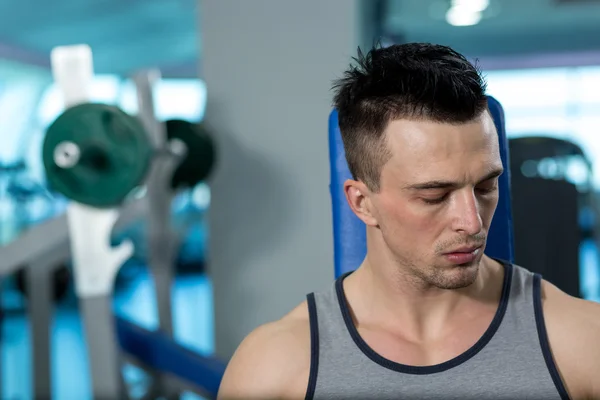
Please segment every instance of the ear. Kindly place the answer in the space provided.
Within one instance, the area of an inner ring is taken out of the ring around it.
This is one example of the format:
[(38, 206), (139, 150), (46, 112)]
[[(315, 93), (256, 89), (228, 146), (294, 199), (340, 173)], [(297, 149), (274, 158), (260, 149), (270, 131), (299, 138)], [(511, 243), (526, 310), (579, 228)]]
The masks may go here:
[(372, 194), (363, 182), (352, 180), (348, 180), (344, 182), (344, 190), (346, 198), (350, 207), (355, 214), (360, 219), (368, 226), (377, 226), (377, 221), (373, 211)]

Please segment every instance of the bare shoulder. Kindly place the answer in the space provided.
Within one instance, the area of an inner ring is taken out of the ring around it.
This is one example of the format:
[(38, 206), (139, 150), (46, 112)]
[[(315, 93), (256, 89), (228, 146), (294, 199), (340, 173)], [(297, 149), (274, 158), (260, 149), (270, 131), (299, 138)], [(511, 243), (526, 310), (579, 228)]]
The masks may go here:
[(583, 399), (600, 398), (600, 380), (598, 380), (598, 372), (600, 368), (600, 304), (573, 297), (565, 293), (549, 282), (542, 280), (541, 289), (544, 318), (550, 347), (556, 364), (570, 397), (574, 399)]
[(304, 398), (308, 383), (310, 366), (310, 329), (308, 309), (306, 300), (289, 313), (279, 320), (259, 326), (246, 337), (239, 346), (229, 362), (221, 383), (218, 399), (259, 398)]

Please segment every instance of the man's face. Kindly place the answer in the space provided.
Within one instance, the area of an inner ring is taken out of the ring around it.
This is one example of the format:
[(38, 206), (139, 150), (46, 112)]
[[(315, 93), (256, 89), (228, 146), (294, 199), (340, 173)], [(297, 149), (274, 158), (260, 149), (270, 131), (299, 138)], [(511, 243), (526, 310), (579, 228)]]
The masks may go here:
[(422, 121), (395, 120), (390, 123), (386, 129), (387, 143), (392, 155), (381, 171), (380, 191), (369, 195), (373, 214), (383, 239), (397, 261), (426, 283), (443, 289), (457, 289), (471, 285), (476, 278), (492, 218), (498, 202), (498, 177), (502, 172), (497, 133), (493, 121), (488, 112), (484, 112), (481, 116), (469, 123), (455, 125)]

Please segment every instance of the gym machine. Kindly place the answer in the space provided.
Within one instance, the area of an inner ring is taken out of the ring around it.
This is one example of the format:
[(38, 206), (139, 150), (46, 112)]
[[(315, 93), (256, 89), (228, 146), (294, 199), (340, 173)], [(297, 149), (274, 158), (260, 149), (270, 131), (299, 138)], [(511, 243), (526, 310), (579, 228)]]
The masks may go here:
[[(541, 274), (548, 280), (570, 295), (577, 297), (596, 297), (600, 289), (597, 285), (587, 285), (586, 272), (598, 275), (598, 269), (586, 262), (582, 262), (581, 249), (584, 243), (597, 246), (600, 230), (600, 210), (593, 182), (594, 176), (592, 163), (582, 146), (572, 141), (541, 134), (532, 134), (509, 140), (512, 180), (516, 262), (525, 265), (533, 271)], [(575, 166), (579, 171), (578, 176), (572, 176), (568, 173)]]
[[(173, 264), (180, 239), (170, 226), (171, 201), (179, 190), (193, 186), (207, 177), (214, 162), (214, 145), (210, 136), (201, 125), (179, 120), (158, 122), (154, 112), (153, 85), (160, 77), (159, 71), (144, 71), (133, 75), (133, 81), (137, 90), (138, 116), (132, 116), (112, 105), (90, 103), (87, 91), (93, 75), (92, 51), (86, 44), (54, 48), (51, 55), (53, 76), (63, 95), (65, 110), (48, 128), (43, 145), (43, 161), (50, 187), (71, 200), (64, 216), (32, 229), (16, 241), (1, 249), (0, 272), (5, 274), (27, 264), (33, 343), (34, 398), (51, 398), (49, 335), (50, 311), (49, 277), (53, 266), (70, 258), (85, 332), (94, 399), (129, 398), (120, 372), (123, 361), (127, 361), (142, 368), (153, 376), (153, 385), (144, 398), (177, 398), (184, 389), (211, 398), (216, 396), (225, 364), (214, 358), (197, 354), (177, 344), (173, 339), (171, 307), (171, 287), (173, 280)], [(160, 329), (150, 331), (115, 316), (112, 311), (112, 290), (119, 267), (133, 254), (133, 246), (129, 239), (111, 247), (111, 235), (114, 229), (144, 216), (148, 220), (149, 268), (155, 284)], [(145, 196), (136, 195), (137, 189), (145, 189)]]

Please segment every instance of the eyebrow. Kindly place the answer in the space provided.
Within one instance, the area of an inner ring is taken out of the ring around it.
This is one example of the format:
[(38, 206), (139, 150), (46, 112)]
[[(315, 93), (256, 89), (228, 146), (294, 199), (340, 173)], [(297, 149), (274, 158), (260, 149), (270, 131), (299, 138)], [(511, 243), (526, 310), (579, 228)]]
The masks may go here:
[[(412, 190), (416, 190), (439, 189), (447, 189), (459, 187), (461, 185), (457, 182), (437, 180), (408, 185), (403, 189)], [(497, 168), (489, 173), (478, 182), (478, 184), (497, 177), (501, 175), (504, 171), (503, 168)]]

